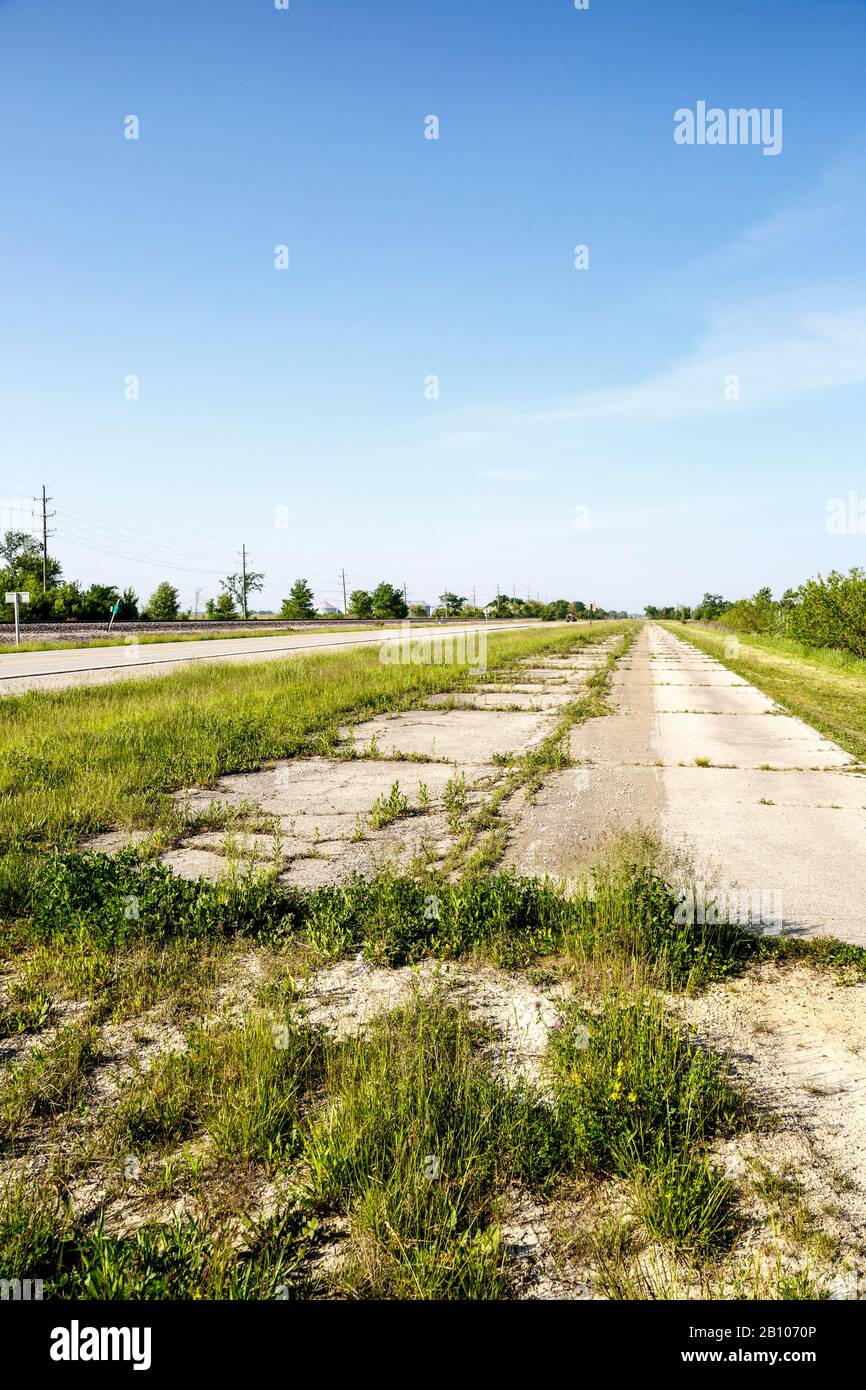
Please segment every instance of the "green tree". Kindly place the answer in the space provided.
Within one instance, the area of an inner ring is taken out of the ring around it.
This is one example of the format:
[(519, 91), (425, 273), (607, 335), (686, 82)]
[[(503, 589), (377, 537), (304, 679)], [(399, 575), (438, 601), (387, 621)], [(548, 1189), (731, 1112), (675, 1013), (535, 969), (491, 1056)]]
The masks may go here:
[(832, 570), (825, 579), (820, 576), (807, 582), (798, 592), (798, 602), (785, 615), (788, 630), (792, 636), (806, 643), (818, 646), (827, 646), (849, 651), (860, 657), (866, 657), (866, 574), (862, 568), (854, 567), (846, 575)]
[(506, 595), (502, 594), (497, 594), (496, 598), (487, 605), (488, 610), (492, 616), (499, 619), (503, 619), (509, 617), (511, 613), (510, 601)]
[(313, 592), (308, 582), (301, 577), (292, 585), (289, 598), (282, 600), (281, 617), (296, 620), (309, 620), (315, 618), (316, 614)]
[(551, 602), (545, 606), (541, 616), (545, 621), (564, 621), (570, 612), (574, 610), (566, 599), (560, 599)]
[(180, 607), (178, 590), (167, 581), (163, 581), (157, 587), (148, 602), (145, 612), (145, 616), (154, 621), (172, 621), (177, 619)]
[(716, 620), (730, 608), (731, 604), (720, 595), (716, 594), (705, 593), (701, 602), (694, 610), (696, 620), (708, 622)]
[(238, 615), (235, 603), (231, 595), (224, 591), (215, 598), (208, 599), (205, 608), (207, 617), (216, 620), (226, 621), (236, 619)]
[(379, 618), (405, 618), (408, 613), (408, 608), (403, 597), (402, 591), (389, 583), (382, 581), (373, 591), (371, 595), (372, 607), (372, 616)]
[(59, 582), (62, 572), (59, 562), (49, 556), (46, 571), (48, 589), (42, 589), (42, 547), (29, 533), (9, 530), (5, 533), (0, 544), (0, 616), (11, 622), (13, 614), (13, 605), (5, 603), (5, 592), (15, 590), (30, 593), (30, 603), (20, 608), (21, 621), (45, 621), (53, 618), (53, 589)]
[(71, 619), (80, 620), (85, 617), (84, 594), (80, 586), (75, 580), (57, 586), (51, 590), (51, 618), (61, 621)]
[(139, 617), (138, 598), (134, 591), (131, 587), (127, 587), (120, 596), (120, 605), (116, 619), (123, 621), (134, 621)]
[(115, 586), (94, 584), (83, 594), (82, 605), (82, 616), (88, 620), (108, 620), (111, 614), (111, 610), (120, 597)]
[(447, 618), (455, 616), (460, 613), (466, 603), (466, 598), (458, 595), (449, 591), (447, 591), (439, 596), (440, 605), (443, 611), (443, 615)]
[(366, 590), (359, 589), (351, 592), (349, 599), (349, 614), (355, 618), (368, 619), (373, 616), (373, 604), (372, 595)]
[(234, 603), (239, 607), (244, 618), (248, 617), (248, 601), (251, 593), (259, 592), (263, 589), (264, 573), (249, 570), (244, 573), (232, 574), (220, 581), (220, 586), (224, 593), (228, 594)]

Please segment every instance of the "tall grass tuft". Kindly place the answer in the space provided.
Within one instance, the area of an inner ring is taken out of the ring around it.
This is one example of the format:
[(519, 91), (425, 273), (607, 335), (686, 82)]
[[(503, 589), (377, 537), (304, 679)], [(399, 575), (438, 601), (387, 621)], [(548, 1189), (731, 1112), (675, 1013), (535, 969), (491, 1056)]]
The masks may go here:
[(463, 1014), (438, 1002), (420, 1000), (374, 1023), (366, 1038), (349, 1040), (333, 1051), (327, 1071), (325, 1108), (312, 1127), (304, 1149), (314, 1201), (323, 1208), (349, 1214), (352, 1224), (351, 1251), (340, 1281), (353, 1297), (488, 1299), (501, 1296), (505, 1288), (504, 1255), (497, 1222), (500, 1195), (508, 1180), (542, 1183), (565, 1162), (565, 1149), (557, 1115), (530, 1091), (504, 1088), (478, 1053), (477, 1038)]

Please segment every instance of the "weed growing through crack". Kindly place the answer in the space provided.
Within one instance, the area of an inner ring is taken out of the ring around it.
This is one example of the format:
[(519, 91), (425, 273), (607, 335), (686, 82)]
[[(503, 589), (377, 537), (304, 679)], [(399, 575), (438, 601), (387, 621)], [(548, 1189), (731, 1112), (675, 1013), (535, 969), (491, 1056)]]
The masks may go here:
[(408, 798), (400, 791), (399, 782), (395, 780), (391, 786), (388, 796), (381, 796), (376, 799), (368, 816), (368, 822), (372, 829), (378, 830), (411, 813)]
[(452, 834), (457, 834), (461, 828), (468, 806), (468, 786), (465, 773), (456, 771), (447, 781), (443, 795), (443, 803), (447, 814), (449, 828)]

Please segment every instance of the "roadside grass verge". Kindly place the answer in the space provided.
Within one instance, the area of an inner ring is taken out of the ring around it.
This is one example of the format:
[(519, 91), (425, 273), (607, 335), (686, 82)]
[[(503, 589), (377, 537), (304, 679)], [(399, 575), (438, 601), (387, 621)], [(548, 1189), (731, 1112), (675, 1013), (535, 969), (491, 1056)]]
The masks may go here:
[[(375, 648), (260, 664), (228, 664), (187, 670), (148, 680), (11, 697), (0, 702), (0, 790), (6, 810), (0, 830), (0, 909), (12, 913), (26, 910), (38, 850), (72, 846), (88, 835), (116, 827), (177, 828), (178, 810), (172, 793), (189, 786), (213, 784), (222, 774), (253, 769), (278, 759), (332, 749), (340, 723), (416, 705), (431, 693), (465, 688), (470, 675), (468, 665), (383, 664)], [(565, 627), (547, 632), (490, 634), (487, 663), (492, 670), (508, 668), (525, 655), (576, 648), (624, 628), (616, 622), (577, 634)]]
[(832, 739), (862, 762), (866, 763), (866, 662), (843, 652), (811, 648), (784, 638), (737, 635), (738, 653), (736, 657), (725, 655), (725, 645), (732, 635), (716, 629), (666, 622), (661, 625), (749, 681), (792, 713)]

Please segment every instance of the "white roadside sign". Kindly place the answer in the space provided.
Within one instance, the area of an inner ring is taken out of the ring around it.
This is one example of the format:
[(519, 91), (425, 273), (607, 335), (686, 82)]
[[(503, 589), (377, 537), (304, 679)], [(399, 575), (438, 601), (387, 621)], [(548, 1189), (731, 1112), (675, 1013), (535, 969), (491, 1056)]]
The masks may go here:
[(20, 644), (19, 604), (28, 604), (30, 600), (30, 594), (26, 591), (7, 591), (5, 595), (5, 601), (14, 605), (15, 642), (16, 646)]

